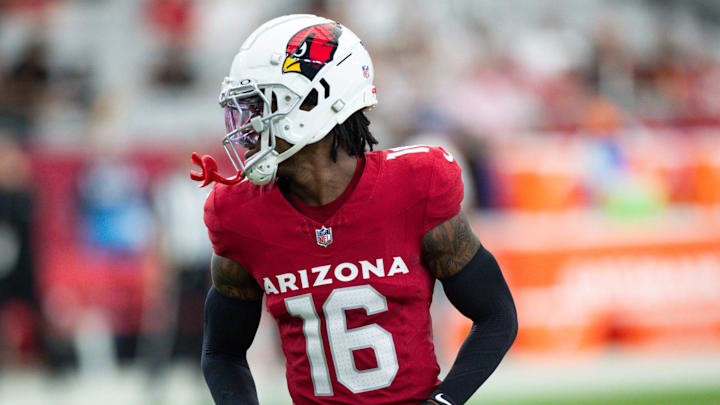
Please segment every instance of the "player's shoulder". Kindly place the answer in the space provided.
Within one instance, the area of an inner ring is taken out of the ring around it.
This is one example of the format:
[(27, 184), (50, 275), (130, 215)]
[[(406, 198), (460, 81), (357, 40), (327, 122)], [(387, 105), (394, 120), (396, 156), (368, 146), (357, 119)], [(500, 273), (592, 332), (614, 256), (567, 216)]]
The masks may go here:
[(262, 187), (256, 185), (246, 179), (236, 184), (230, 185), (216, 183), (208, 195), (205, 202), (204, 209), (204, 215), (206, 224), (210, 227), (214, 224), (218, 225), (223, 222), (222, 218), (231, 215), (235, 216), (240, 215), (245, 212), (253, 212), (247, 207), (255, 204), (268, 195), (269, 190), (269, 186)]
[(445, 168), (456, 167), (457, 165), (453, 156), (441, 147), (425, 145), (408, 145), (374, 152), (382, 162), (383, 170), (394, 176), (404, 177), (408, 177), (422, 181), (432, 174), (436, 170)]
[(422, 207), (422, 227), (423, 233), (454, 216), (459, 212), (464, 194), (464, 185), (462, 181), (461, 169), (454, 157), (441, 147), (422, 145), (412, 145), (378, 152), (378, 157), (382, 158), (381, 183), (385, 190), (384, 197), (386, 201), (395, 201), (397, 206), (409, 207), (418, 206)]
[(394, 201), (402, 209), (424, 200), (426, 201), (432, 199), (436, 196), (449, 191), (455, 195), (455, 191), (463, 189), (460, 170), (454, 157), (441, 147), (425, 145), (411, 145), (384, 150), (380, 150), (366, 154), (369, 162), (379, 167), (379, 176), (375, 187), (386, 205)]
[(214, 184), (206, 202), (206, 207), (210, 206), (219, 209), (228, 204), (233, 206), (249, 204), (254, 200), (262, 197), (261, 187), (255, 185), (246, 179), (238, 183), (230, 185), (218, 183)]

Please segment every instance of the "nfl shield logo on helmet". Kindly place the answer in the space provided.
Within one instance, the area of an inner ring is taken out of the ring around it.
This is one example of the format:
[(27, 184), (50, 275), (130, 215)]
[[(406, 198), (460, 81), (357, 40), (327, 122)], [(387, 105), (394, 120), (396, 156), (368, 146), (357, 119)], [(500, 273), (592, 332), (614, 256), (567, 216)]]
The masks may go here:
[(317, 244), (323, 247), (327, 247), (329, 245), (333, 242), (332, 233), (332, 228), (323, 226), (319, 229), (315, 229)]
[(367, 65), (363, 65), (362, 68), (364, 78), (366, 78), (366, 79), (370, 77), (369, 66)]

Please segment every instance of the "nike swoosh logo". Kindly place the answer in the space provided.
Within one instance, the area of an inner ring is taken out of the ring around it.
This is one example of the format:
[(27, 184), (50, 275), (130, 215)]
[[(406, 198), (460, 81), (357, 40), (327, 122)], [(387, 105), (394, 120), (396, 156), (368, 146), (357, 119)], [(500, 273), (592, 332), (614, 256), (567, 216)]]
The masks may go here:
[[(443, 394), (441, 393), (442, 394), (437, 394), (434, 399), (439, 402), (446, 405), (453, 405), (453, 404), (443, 398)], [(452, 159), (452, 156), (449, 158)]]
[(453, 162), (454, 158), (450, 153), (446, 152), (444, 152), (443, 155), (448, 162)]

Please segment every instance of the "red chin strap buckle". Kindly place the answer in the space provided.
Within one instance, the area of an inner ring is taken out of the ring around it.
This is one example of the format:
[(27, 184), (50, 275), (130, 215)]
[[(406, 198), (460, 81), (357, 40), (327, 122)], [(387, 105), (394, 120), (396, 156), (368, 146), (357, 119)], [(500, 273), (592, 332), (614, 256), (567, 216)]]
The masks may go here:
[(204, 155), (201, 157), (195, 152), (193, 152), (191, 157), (194, 164), (200, 167), (202, 171), (199, 173), (193, 170), (189, 173), (192, 180), (204, 182), (199, 186), (202, 188), (214, 182), (228, 185), (232, 185), (240, 182), (245, 177), (241, 171), (238, 171), (235, 177), (231, 179), (225, 178), (218, 173), (218, 167), (216, 162), (210, 155)]

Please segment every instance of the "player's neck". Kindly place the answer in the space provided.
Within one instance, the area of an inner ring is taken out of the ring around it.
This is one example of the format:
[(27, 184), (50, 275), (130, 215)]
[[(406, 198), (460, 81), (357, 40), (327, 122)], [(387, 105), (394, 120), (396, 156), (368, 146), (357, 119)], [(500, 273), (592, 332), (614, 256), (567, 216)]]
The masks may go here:
[(312, 206), (325, 205), (335, 200), (345, 191), (352, 179), (357, 166), (357, 158), (349, 155), (342, 149), (338, 150), (337, 162), (330, 158), (329, 148), (324, 147), (326, 143), (321, 141), (303, 153), (295, 158), (288, 161), (290, 167), (283, 167), (281, 175), (285, 181), (289, 192), (292, 197)]

